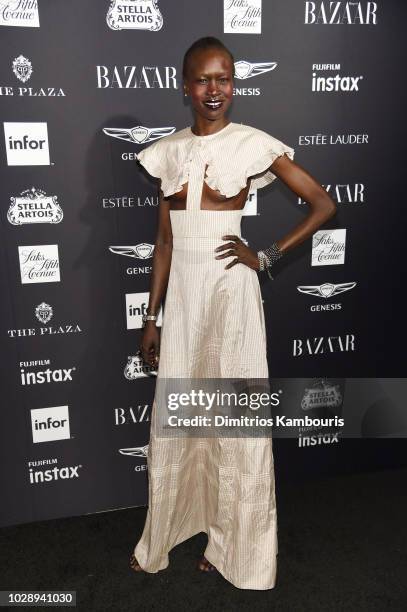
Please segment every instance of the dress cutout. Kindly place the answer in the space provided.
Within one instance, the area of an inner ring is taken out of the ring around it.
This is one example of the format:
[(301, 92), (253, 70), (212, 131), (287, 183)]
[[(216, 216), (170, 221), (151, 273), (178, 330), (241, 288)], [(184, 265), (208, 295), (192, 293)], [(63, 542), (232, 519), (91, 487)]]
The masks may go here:
[[(285, 153), (293, 160), (294, 150), (261, 130), (238, 124), (230, 123), (214, 135), (195, 136), (189, 127), (155, 142), (137, 156), (151, 176), (160, 177), (164, 195), (175, 193), (188, 181), (187, 210), (170, 210), (173, 239), (172, 257), (161, 330), (160, 357), (156, 378), (268, 378), (265, 322), (258, 273), (242, 263), (225, 270), (230, 258), (216, 260), (214, 249), (224, 243), (223, 234), (235, 234), (241, 237), (241, 221), (243, 210), (200, 210), (203, 181), (226, 196), (237, 195), (252, 175), (251, 187), (259, 188), (272, 182), (276, 177), (268, 169), (275, 158)], [(143, 533), (134, 550), (135, 557), (145, 571), (153, 573), (168, 567), (170, 549), (200, 532), (208, 533), (208, 542), (204, 555), (228, 581), (238, 588), (263, 590), (275, 587), (278, 546), (272, 438), (163, 438), (155, 435), (156, 401), (154, 397), (150, 440), (148, 451), (149, 505)]]

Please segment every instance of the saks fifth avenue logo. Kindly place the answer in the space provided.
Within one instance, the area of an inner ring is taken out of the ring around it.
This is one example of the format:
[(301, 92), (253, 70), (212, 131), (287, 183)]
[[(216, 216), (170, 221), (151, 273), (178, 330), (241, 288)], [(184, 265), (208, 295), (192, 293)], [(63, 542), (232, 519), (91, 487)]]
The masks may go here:
[[(58, 467), (58, 458), (53, 458), (50, 459), (30, 461), (26, 464), (28, 465), (29, 479), (30, 484), (35, 484), (46, 483), (61, 480), (68, 480), (76, 478), (79, 478), (80, 472), (82, 468), (82, 464), (68, 466)], [(41, 469), (47, 466), (53, 466), (46, 469)]]
[(60, 282), (60, 271), (59, 262), (58, 245), (36, 245), (34, 246), (19, 246), (18, 249), (20, 266), (21, 284), (56, 282)]
[(31, 419), (33, 443), (37, 443), (68, 439), (70, 438), (70, 426), (68, 406), (57, 406), (55, 407), (31, 409)]
[(141, 351), (138, 351), (136, 355), (132, 356), (128, 356), (128, 360), (124, 369), (124, 375), (126, 379), (130, 381), (135, 380), (141, 378), (151, 377), (157, 375), (157, 369), (144, 362), (141, 355)]
[(4, 131), (7, 159), (8, 166), (35, 165), (50, 165), (47, 123), (43, 122), (34, 122), (30, 123), (18, 122), (4, 122)]
[(328, 25), (342, 25), (346, 24), (369, 25), (377, 25), (377, 3), (369, 1), (361, 2), (327, 1), (323, 2), (306, 1), (304, 4), (305, 8), (305, 24)]
[(306, 388), (301, 403), (301, 409), (305, 411), (323, 408), (332, 408), (336, 410), (342, 407), (343, 398), (340, 387), (339, 385), (331, 385), (327, 379), (320, 379), (310, 388)]
[[(320, 285), (297, 286), (297, 290), (302, 293), (321, 298), (329, 299), (352, 289), (356, 286), (357, 282), (349, 282), (345, 283), (340, 283), (336, 284), (330, 283), (324, 283)], [(336, 303), (314, 304), (310, 306), (310, 311), (315, 312), (341, 310), (343, 305), (340, 303)]]
[[(337, 204), (359, 204), (365, 202), (365, 185), (361, 183), (355, 183), (353, 184), (328, 184), (322, 185), (327, 192)], [(305, 204), (306, 202), (300, 198), (298, 198), (298, 204)]]
[(333, 336), (323, 337), (305, 338), (301, 339), (299, 338), (293, 339), (292, 350), (293, 357), (323, 355), (333, 353), (350, 352), (355, 351), (355, 335), (350, 333), (342, 336)]
[(334, 265), (343, 264), (345, 260), (346, 228), (343, 229), (321, 230), (314, 234), (312, 240), (312, 251), (311, 266), (328, 265)]
[(369, 134), (355, 134), (351, 133), (345, 134), (326, 134), (318, 133), (320, 134), (302, 135), (298, 137), (299, 146), (304, 146), (343, 145), (351, 145), (368, 144)]
[(7, 218), (10, 223), (14, 225), (41, 223), (45, 223), (56, 224), (61, 222), (63, 218), (63, 212), (57, 201), (57, 196), (47, 196), (45, 191), (33, 187), (24, 191), (18, 196), (10, 198), (11, 203), (7, 213)]
[[(62, 88), (58, 87), (47, 87), (21, 86), (15, 87), (12, 85), (0, 85), (0, 96), (12, 96), (16, 95), (21, 97), (25, 96), (32, 97), (65, 97), (65, 94)], [(12, 70), (16, 78), (23, 83), (26, 83), (31, 77), (33, 73), (32, 62), (21, 54), (12, 61)]]
[(148, 404), (143, 405), (138, 405), (137, 407), (121, 408), (114, 408), (114, 424), (117, 426), (129, 424), (136, 424), (144, 422), (150, 422), (150, 416), (151, 410)]
[(97, 88), (105, 89), (108, 88), (133, 89), (150, 89), (154, 88), (167, 89), (178, 89), (176, 77), (176, 68), (173, 66), (165, 66), (161, 68), (157, 66), (138, 66), (134, 65), (114, 66), (96, 65), (97, 79)]
[[(275, 69), (277, 65), (277, 62), (250, 62), (243, 60), (241, 60), (234, 63), (234, 75), (236, 80), (244, 80), (258, 76)], [(249, 88), (239, 87), (234, 87), (233, 91), (234, 95), (260, 95), (262, 90), (258, 87)]]
[[(344, 76), (339, 73), (341, 66), (340, 64), (312, 64), (312, 84), (311, 88), (313, 92), (355, 92), (359, 91), (360, 82), (363, 78), (363, 75), (355, 76)], [(333, 76), (318, 76), (317, 71), (329, 72), (330, 70), (337, 73)]]
[(50, 383), (54, 382), (58, 383), (63, 382), (73, 382), (73, 377), (76, 367), (66, 368), (58, 368), (54, 369), (50, 367), (51, 363), (50, 359), (45, 360), (25, 361), (19, 362), (20, 370), (20, 381), (22, 386), (25, 386)]
[[(127, 329), (139, 329), (143, 327), (142, 316), (147, 313), (147, 310), (149, 298), (149, 292), (136, 293), (126, 294), (126, 309)], [(161, 326), (162, 320), (162, 307), (160, 307), (156, 324), (157, 326)]]
[(163, 17), (157, 5), (157, 0), (111, 0), (106, 18), (107, 24), (111, 29), (115, 30), (130, 29), (156, 31), (161, 30), (163, 23)]
[(39, 21), (38, 6), (37, 0), (2, 0), (0, 3), (0, 25), (22, 27), (40, 27)]
[(36, 306), (34, 312), (35, 316), (42, 326), (37, 328), (33, 327), (7, 330), (7, 333), (10, 338), (29, 337), (38, 335), (40, 336), (51, 335), (49, 336), (69, 334), (80, 333), (83, 331), (78, 324), (59, 324), (47, 325), (54, 316), (54, 312), (52, 306), (44, 302), (42, 302)]
[(224, 0), (224, 33), (251, 34), (261, 34), (262, 0)]
[(103, 128), (103, 132), (108, 136), (136, 144), (143, 144), (160, 139), (173, 133), (176, 128), (172, 127), (149, 128), (142, 126), (137, 126), (133, 128)]

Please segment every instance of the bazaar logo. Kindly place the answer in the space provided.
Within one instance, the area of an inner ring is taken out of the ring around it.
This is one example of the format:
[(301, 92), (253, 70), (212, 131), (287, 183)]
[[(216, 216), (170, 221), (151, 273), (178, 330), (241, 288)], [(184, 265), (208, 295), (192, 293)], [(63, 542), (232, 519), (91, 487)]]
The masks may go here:
[(133, 246), (110, 246), (109, 251), (113, 253), (129, 257), (140, 259), (147, 259), (153, 257), (154, 245), (145, 243), (140, 243), (139, 245)]
[(224, 33), (248, 33), (261, 34), (261, 30), (262, 4), (261, 0), (224, 0)]
[(15, 75), (18, 79), (24, 83), (31, 77), (32, 71), (32, 65), (30, 61), (26, 58), (21, 55), (14, 59), (12, 64), (12, 68)]
[(14, 225), (41, 223), (45, 223), (56, 224), (61, 222), (63, 218), (63, 212), (57, 201), (57, 196), (47, 196), (44, 190), (33, 188), (21, 192), (20, 196), (10, 198), (11, 204), (7, 213), (7, 218), (10, 223)]
[(106, 135), (133, 143), (138, 144), (142, 144), (159, 139), (171, 134), (175, 131), (176, 127), (149, 128), (142, 126), (137, 126), (133, 128), (103, 128), (103, 131)]
[(161, 68), (157, 66), (143, 66), (139, 67), (135, 65), (116, 66), (96, 65), (97, 81), (97, 88), (104, 89), (109, 88), (132, 89), (151, 89), (155, 88), (166, 89), (178, 89), (176, 74), (176, 67), (172, 66), (165, 66)]
[(38, 5), (37, 0), (4, 0), (0, 2), (0, 25), (23, 27), (39, 27)]
[(242, 60), (234, 63), (235, 72), (234, 75), (236, 79), (246, 79), (250, 78), (255, 77), (264, 73), (275, 69), (277, 65), (277, 62), (250, 62)]
[(332, 24), (339, 25), (347, 24), (368, 25), (377, 25), (377, 16), (376, 12), (378, 6), (376, 2), (351, 2), (335, 1), (323, 2), (305, 1), (305, 24), (328, 25)]
[(345, 283), (339, 283), (335, 284), (329, 283), (324, 283), (320, 285), (301, 286), (297, 286), (297, 289), (299, 292), (323, 298), (328, 298), (333, 297), (343, 292), (348, 291), (352, 289), (356, 286), (357, 282), (349, 282)]
[(114, 30), (130, 29), (156, 31), (161, 30), (163, 23), (163, 18), (155, 0), (111, 0), (106, 19), (108, 26)]
[(157, 375), (157, 369), (155, 369), (151, 366), (144, 363), (141, 355), (141, 351), (138, 351), (136, 355), (132, 356), (128, 356), (128, 360), (126, 365), (124, 369), (124, 375), (127, 380), (131, 381), (140, 378), (155, 376)]

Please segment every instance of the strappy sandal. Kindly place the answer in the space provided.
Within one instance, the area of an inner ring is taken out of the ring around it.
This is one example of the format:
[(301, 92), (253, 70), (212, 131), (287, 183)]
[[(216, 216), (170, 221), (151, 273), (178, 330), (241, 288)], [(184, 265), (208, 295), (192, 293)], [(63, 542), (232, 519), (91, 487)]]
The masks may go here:
[[(139, 564), (137, 560), (134, 555), (133, 553), (130, 558), (130, 566), (133, 571), (137, 572), (144, 571)], [(137, 564), (138, 568), (135, 567)]]
[[(197, 566), (198, 569), (203, 572), (210, 573), (217, 573), (218, 571), (216, 567), (207, 560), (205, 556), (202, 556), (199, 560)], [(204, 567), (201, 566), (203, 565)]]

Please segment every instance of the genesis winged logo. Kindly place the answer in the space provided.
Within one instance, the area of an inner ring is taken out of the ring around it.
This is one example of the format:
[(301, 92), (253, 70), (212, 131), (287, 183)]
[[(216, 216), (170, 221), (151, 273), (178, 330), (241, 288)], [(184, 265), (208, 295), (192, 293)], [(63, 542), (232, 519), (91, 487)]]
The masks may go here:
[(148, 454), (148, 445), (149, 447), (148, 443), (147, 445), (140, 447), (127, 448), (119, 449), (119, 453), (124, 455), (138, 457), (146, 458)]
[(109, 136), (137, 144), (142, 144), (156, 140), (171, 134), (175, 131), (175, 127), (148, 128), (143, 126), (138, 126), (131, 128), (103, 128), (104, 133)]
[(349, 282), (345, 283), (339, 283), (337, 284), (327, 283), (317, 286), (297, 286), (298, 291), (304, 293), (323, 298), (329, 298), (338, 295), (338, 294), (352, 289), (356, 286), (357, 282)]
[(112, 253), (139, 259), (147, 259), (153, 257), (154, 245), (146, 243), (141, 243), (135, 246), (110, 246), (109, 249)]
[(277, 65), (277, 62), (248, 62), (243, 60), (235, 62), (234, 66), (235, 70), (235, 78), (240, 79), (245, 79), (254, 77), (269, 71), (274, 70)]

